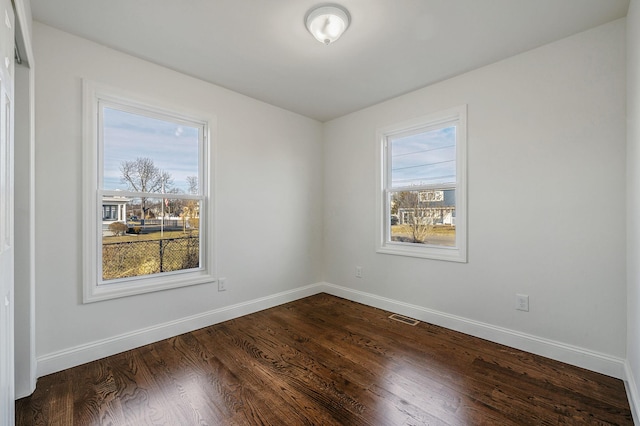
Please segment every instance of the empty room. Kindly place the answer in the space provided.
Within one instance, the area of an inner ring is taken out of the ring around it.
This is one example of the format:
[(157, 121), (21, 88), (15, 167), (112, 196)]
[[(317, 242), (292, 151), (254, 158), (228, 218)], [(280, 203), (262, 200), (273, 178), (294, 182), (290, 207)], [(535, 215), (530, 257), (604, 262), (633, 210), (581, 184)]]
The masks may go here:
[(196, 0), (190, 1), (2, 0), (0, 203), (0, 425), (441, 425), (640, 424), (640, 0), (345, 0), (329, 4), (310, 0)]

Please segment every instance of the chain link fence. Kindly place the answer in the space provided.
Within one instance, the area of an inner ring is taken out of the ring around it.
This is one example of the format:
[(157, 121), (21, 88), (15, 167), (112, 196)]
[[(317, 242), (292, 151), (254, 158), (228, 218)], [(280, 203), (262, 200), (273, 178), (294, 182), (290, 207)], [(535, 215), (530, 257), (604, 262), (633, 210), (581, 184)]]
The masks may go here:
[(108, 280), (145, 275), (196, 268), (200, 267), (199, 256), (199, 236), (194, 236), (147, 241), (134, 241), (103, 244), (102, 249), (102, 270), (103, 280)]

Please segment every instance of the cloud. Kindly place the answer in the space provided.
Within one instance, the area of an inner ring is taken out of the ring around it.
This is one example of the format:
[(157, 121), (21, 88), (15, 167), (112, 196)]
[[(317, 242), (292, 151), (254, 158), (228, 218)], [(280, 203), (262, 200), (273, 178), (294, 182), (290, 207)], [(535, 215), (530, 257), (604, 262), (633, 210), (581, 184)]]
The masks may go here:
[(186, 176), (198, 176), (201, 128), (195, 125), (191, 126), (108, 108), (104, 109), (104, 126), (102, 159), (104, 180), (103, 184), (105, 189), (126, 189), (126, 185), (120, 183), (120, 165), (125, 161), (131, 161), (141, 157), (152, 159), (156, 167), (171, 174), (174, 181), (174, 185), (184, 190), (188, 188)]
[(395, 187), (454, 182), (456, 173), (456, 150), (455, 145), (456, 139), (455, 126), (424, 131), (419, 133), (391, 138), (391, 150), (392, 186)]

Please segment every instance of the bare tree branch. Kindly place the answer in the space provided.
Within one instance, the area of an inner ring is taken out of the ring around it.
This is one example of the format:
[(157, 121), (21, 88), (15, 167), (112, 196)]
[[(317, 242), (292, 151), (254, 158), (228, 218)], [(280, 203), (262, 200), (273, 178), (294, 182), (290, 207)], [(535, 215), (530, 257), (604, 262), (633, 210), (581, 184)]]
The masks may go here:
[(198, 193), (198, 177), (196, 176), (187, 176), (188, 192), (190, 194), (194, 194), (194, 195)]
[[(135, 192), (156, 193), (168, 192), (172, 190), (173, 180), (170, 173), (160, 170), (154, 163), (152, 159), (144, 157), (139, 157), (132, 161), (123, 161), (120, 165), (121, 177), (121, 181), (127, 185), (129, 189)], [(144, 219), (147, 210), (146, 205), (146, 197), (141, 198), (142, 206), (142, 218)]]
[(121, 181), (127, 185), (129, 189), (138, 192), (161, 192), (164, 182), (165, 192), (173, 186), (173, 180), (170, 173), (163, 171), (156, 167), (152, 159), (148, 158), (139, 157), (135, 160), (131, 161), (123, 161), (120, 166), (121, 176)]

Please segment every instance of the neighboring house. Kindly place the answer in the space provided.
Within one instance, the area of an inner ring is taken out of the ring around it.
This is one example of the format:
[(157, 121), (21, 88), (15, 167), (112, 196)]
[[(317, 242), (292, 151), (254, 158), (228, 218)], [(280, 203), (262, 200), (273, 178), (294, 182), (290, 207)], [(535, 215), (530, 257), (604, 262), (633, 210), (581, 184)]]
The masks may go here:
[(121, 222), (126, 223), (127, 213), (127, 204), (130, 200), (129, 198), (116, 196), (104, 196), (102, 200), (102, 211), (103, 235), (111, 235), (109, 229), (109, 225), (115, 222)]
[(455, 190), (449, 190), (421, 191), (418, 197), (417, 206), (409, 206), (398, 207), (397, 213), (398, 219), (398, 224), (406, 224), (413, 223), (415, 216), (421, 217), (421, 223), (429, 223), (435, 225), (455, 225)]

